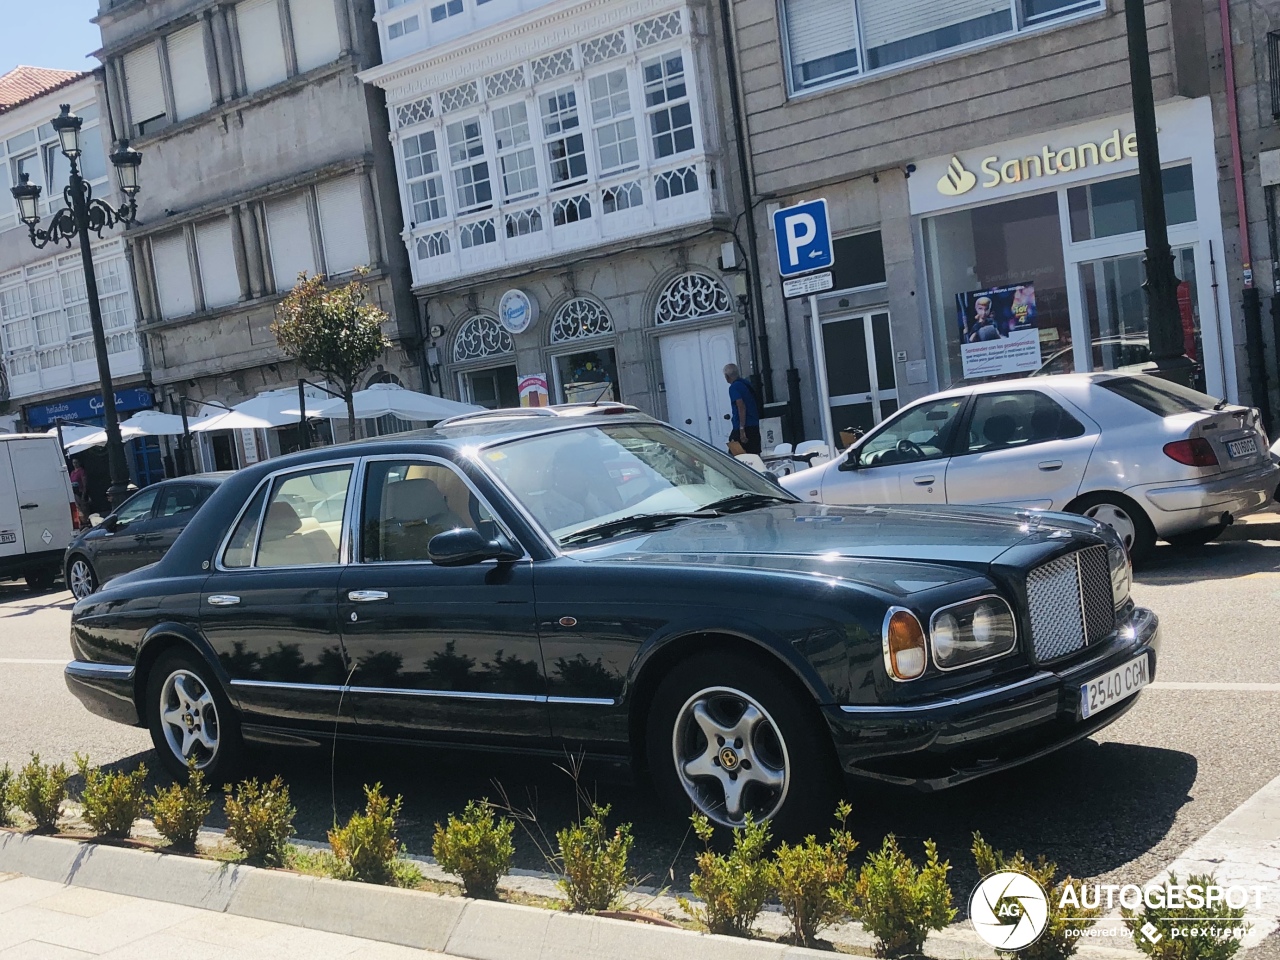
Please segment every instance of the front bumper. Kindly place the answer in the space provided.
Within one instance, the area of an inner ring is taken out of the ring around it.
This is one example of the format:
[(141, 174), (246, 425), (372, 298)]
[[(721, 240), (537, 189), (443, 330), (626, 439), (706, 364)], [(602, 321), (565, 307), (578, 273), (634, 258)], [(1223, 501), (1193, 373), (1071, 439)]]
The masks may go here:
[(130, 665), (119, 665), (73, 660), (64, 668), (64, 677), (68, 688), (91, 713), (113, 721), (136, 726), (140, 724), (135, 698), (134, 667)]
[(830, 706), (823, 709), (843, 768), (850, 775), (917, 787), (927, 791), (941, 789), (1031, 761), (1089, 736), (1115, 721), (1136, 703), (1140, 692), (1088, 719), (1080, 719), (1080, 685), (1141, 655), (1147, 655), (1150, 679), (1155, 679), (1159, 644), (1158, 618), (1150, 610), (1135, 608), (1126, 626), (1098, 646), (1096, 655), (1057, 669), (1043, 668), (1015, 682), (962, 695), (903, 705), (857, 706)]
[(1152, 508), (1147, 511), (1158, 535), (1162, 537), (1201, 529), (1220, 523), (1224, 513), (1236, 518), (1261, 510), (1270, 504), (1280, 485), (1280, 464), (1267, 460), (1247, 470), (1207, 480), (1153, 485), (1134, 489), (1130, 494)]

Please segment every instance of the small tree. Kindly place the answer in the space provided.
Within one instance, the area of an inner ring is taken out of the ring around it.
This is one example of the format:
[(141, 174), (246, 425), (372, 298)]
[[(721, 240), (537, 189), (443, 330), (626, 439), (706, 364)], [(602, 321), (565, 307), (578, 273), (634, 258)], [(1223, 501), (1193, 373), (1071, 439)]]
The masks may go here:
[(355, 438), (355, 416), (353, 396), (359, 380), (375, 363), (390, 343), (382, 331), (388, 315), (375, 305), (366, 302), (368, 287), (364, 280), (367, 271), (361, 269), (355, 279), (340, 287), (328, 289), (324, 275), (307, 276), (305, 272), (299, 274), (297, 284), (277, 307), (276, 318), (271, 328), (282, 351), (310, 371), (337, 384), (346, 403), (351, 437)]

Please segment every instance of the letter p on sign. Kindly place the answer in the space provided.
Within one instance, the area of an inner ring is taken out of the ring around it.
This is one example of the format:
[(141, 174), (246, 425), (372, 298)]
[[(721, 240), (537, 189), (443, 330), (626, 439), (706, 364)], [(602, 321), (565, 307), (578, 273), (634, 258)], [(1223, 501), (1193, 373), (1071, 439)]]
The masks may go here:
[(834, 264), (826, 200), (820, 199), (777, 210), (774, 214), (774, 229), (780, 276), (785, 277), (829, 268)]

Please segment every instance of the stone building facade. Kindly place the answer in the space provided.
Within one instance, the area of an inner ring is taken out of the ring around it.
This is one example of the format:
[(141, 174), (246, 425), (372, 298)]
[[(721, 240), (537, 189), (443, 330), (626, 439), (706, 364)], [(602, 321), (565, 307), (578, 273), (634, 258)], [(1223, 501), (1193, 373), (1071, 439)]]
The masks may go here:
[[(774, 357), (789, 348), (800, 371), (805, 436), (874, 424), (911, 399), (960, 383), (1053, 370), (1111, 369), (1145, 363), (1146, 331), (1141, 229), (1123, 0), (731, 0), (752, 171), (749, 194), (761, 237), (770, 238), (771, 212), (808, 199), (827, 198), (835, 239), (834, 289), (817, 297), (818, 323), (811, 322), (809, 299), (784, 301), (773, 263), (761, 262)], [(1239, 308), (1243, 268), (1228, 231), (1234, 205), (1215, 145), (1226, 132), (1216, 2), (1153, 0), (1145, 5), (1166, 194), (1186, 351), (1196, 360), (1201, 387), (1218, 395), (1248, 399), (1247, 346)], [(823, 354), (828, 377), (819, 384), (811, 362), (815, 340)], [(978, 301), (997, 314), (994, 325), (977, 319)]]
[(426, 0), (379, 4), (377, 18), (385, 63), (361, 76), (385, 92), (393, 131), (406, 248), (412, 263), (415, 293), (425, 314), (431, 382), (449, 396), (487, 406), (620, 399), (680, 425), (721, 446), (729, 433), (723, 365), (749, 357), (753, 347), (741, 306), (746, 292), (732, 215), (740, 206), (724, 128), (726, 85), (717, 7), (677, 0), (458, 0), (438, 5)]
[[(379, 62), (371, 0), (243, 0), (239, 2), (103, 0), (99, 18), (112, 123), (143, 155), (138, 221), (127, 233), (152, 376), (161, 406), (176, 413), (182, 397), (231, 405), (269, 389), (288, 387), (307, 374), (281, 356), (270, 330), (276, 304), (302, 271), (345, 279), (358, 267), (368, 266), (373, 299), (393, 318), (387, 333), (394, 343), (371, 378), (422, 388), (421, 338), (396, 197), (386, 115), (379, 92), (360, 83), (355, 73)], [(280, 429), (250, 435), (212, 434), (201, 439), (202, 466), (224, 468), (281, 452), (297, 444), (296, 430)], [(191, 416), (210, 410), (190, 402)]]

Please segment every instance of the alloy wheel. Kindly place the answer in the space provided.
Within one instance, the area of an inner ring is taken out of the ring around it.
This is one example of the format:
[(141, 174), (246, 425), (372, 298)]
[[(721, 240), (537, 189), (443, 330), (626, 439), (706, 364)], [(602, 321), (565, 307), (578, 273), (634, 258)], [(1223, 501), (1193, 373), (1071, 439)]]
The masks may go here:
[(162, 686), (159, 707), (160, 722), (166, 742), (175, 757), (185, 764), (194, 758), (196, 769), (204, 769), (212, 763), (218, 752), (220, 726), (217, 708), (212, 693), (195, 673), (180, 668), (169, 675)]
[(1083, 511), (1084, 515), (1099, 522), (1110, 526), (1120, 538), (1127, 552), (1132, 552), (1137, 533), (1136, 525), (1130, 515), (1120, 506), (1110, 503), (1099, 503)]
[(93, 571), (87, 561), (78, 557), (70, 566), (68, 573), (68, 587), (76, 599), (82, 599), (92, 594), (96, 588)]
[(783, 806), (790, 784), (790, 762), (785, 742), (773, 718), (758, 701), (743, 692), (729, 687), (712, 687), (701, 690), (688, 699), (678, 713), (671, 740), (676, 771), (686, 794), (701, 813), (721, 826), (741, 827), (748, 812), (756, 822), (770, 818)]

